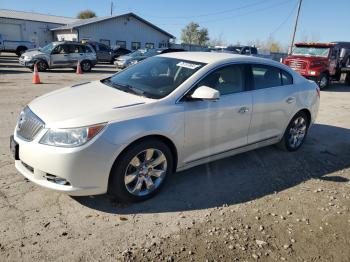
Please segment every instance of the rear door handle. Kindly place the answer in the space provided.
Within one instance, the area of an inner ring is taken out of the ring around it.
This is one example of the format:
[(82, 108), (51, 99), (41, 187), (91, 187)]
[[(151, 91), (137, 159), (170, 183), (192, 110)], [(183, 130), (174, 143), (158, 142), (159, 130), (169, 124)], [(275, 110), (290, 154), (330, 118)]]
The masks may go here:
[(294, 103), (296, 99), (294, 97), (290, 97), (285, 101), (289, 104)]
[(241, 107), (238, 112), (238, 113), (243, 114), (247, 113), (248, 111), (249, 113), (249, 108), (245, 107)]

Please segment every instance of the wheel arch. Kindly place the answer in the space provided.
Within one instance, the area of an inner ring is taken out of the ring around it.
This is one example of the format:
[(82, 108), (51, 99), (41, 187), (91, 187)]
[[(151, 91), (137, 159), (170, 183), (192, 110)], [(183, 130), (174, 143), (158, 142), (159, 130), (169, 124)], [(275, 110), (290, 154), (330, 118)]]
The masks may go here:
[(170, 149), (172, 153), (174, 159), (173, 172), (175, 172), (177, 168), (178, 160), (178, 151), (176, 147), (174, 142), (168, 137), (163, 135), (157, 134), (151, 134), (149, 135), (148, 135), (138, 138), (132, 142), (127, 145), (118, 155), (114, 161), (110, 172), (112, 171), (113, 167), (118, 161), (119, 159), (129, 148), (138, 143), (140, 143), (146, 140), (153, 139), (157, 139), (161, 141), (167, 145)]
[(20, 50), (28, 50), (28, 48), (26, 46), (20, 45), (16, 48), (16, 52), (18, 52)]
[(297, 114), (302, 113), (303, 113), (307, 116), (308, 120), (308, 128), (311, 124), (312, 120), (312, 116), (310, 110), (306, 108), (304, 108), (298, 111), (293, 115), (292, 120)]

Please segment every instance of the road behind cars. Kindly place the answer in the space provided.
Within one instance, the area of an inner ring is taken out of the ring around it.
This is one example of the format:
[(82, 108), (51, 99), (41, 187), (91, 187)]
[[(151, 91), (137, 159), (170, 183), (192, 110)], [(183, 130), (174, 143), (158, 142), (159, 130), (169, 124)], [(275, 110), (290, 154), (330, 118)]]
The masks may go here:
[[(89, 73), (77, 75), (70, 69), (58, 69), (39, 74), (44, 85), (31, 85), (32, 72), (18, 64), (18, 59), (13, 56), (0, 56), (0, 253), (0, 261), (40, 260), (45, 261), (94, 261), (98, 260), (117, 261), (130, 256), (140, 261), (172, 257), (176, 260), (204, 260), (231, 261), (235, 258), (251, 261), (258, 255), (261, 261), (278, 260), (282, 257), (288, 261), (349, 261), (350, 210), (350, 86), (333, 86), (321, 93), (321, 105), (317, 123), (310, 131), (309, 137), (302, 150), (292, 154), (282, 152), (272, 147), (265, 148), (200, 166), (172, 176), (161, 193), (152, 200), (126, 207), (109, 201), (105, 196), (74, 198), (46, 190), (26, 181), (15, 169), (8, 144), (20, 111), (27, 103), (36, 97), (62, 87), (103, 78), (115, 72), (114, 65), (98, 65)], [(267, 242), (260, 247), (255, 240)]]

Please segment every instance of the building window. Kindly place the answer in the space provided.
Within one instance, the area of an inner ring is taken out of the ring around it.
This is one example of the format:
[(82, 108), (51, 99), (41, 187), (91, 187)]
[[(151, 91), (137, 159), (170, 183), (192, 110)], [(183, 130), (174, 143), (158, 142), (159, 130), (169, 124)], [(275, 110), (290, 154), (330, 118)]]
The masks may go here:
[(108, 46), (110, 46), (110, 40), (102, 39), (100, 39), (100, 43), (104, 44)]
[(154, 49), (155, 46), (154, 43), (146, 43), (145, 46), (146, 49)]
[(160, 42), (159, 44), (159, 48), (164, 48), (168, 47), (168, 43), (163, 41), (164, 42)]
[(141, 43), (139, 42), (132, 42), (131, 47), (132, 50), (137, 50), (141, 48)]
[(121, 48), (126, 48), (126, 41), (121, 41), (117, 40), (116, 43), (116, 47)]

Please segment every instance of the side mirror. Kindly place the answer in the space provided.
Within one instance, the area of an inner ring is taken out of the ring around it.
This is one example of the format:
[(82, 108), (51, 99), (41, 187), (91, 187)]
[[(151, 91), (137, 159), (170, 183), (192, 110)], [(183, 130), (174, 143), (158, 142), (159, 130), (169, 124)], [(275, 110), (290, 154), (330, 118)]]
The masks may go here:
[(340, 58), (342, 59), (346, 56), (347, 50), (346, 48), (341, 48), (340, 54)]
[(204, 100), (213, 101), (219, 100), (220, 96), (220, 92), (215, 89), (211, 88), (207, 86), (201, 86), (197, 88), (191, 96), (191, 98), (196, 99)]

